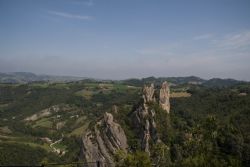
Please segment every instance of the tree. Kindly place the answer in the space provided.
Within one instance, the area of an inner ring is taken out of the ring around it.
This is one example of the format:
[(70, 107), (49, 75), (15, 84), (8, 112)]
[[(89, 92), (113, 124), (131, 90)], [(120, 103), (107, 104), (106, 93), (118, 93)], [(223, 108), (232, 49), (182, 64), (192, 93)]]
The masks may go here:
[(170, 156), (169, 147), (163, 143), (162, 142), (155, 144), (152, 149), (151, 154), (151, 158), (156, 167), (161, 166), (166, 166), (166, 167), (171, 165), (171, 161)]
[(115, 156), (116, 166), (121, 167), (151, 167), (151, 162), (149, 156), (146, 152), (138, 151), (137, 151), (134, 153), (129, 153), (127, 154), (120, 150), (118, 150)]

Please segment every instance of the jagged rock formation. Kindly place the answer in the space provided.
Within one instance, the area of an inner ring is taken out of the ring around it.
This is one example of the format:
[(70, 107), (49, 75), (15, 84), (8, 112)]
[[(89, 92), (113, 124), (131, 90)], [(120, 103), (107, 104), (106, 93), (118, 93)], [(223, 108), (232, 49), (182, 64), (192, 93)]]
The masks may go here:
[(170, 111), (170, 104), (169, 100), (170, 96), (170, 91), (168, 83), (165, 81), (165, 83), (164, 81), (160, 90), (159, 101), (159, 103), (162, 108), (163, 109), (169, 113)]
[[(113, 157), (117, 150), (122, 150), (126, 153), (128, 148), (126, 135), (120, 125), (114, 121), (112, 114), (106, 112), (101, 120), (97, 122), (91, 131), (88, 131), (82, 139), (83, 145), (82, 151), (84, 159), (88, 162), (93, 162), (100, 161), (102, 166), (115, 166)], [(169, 87), (167, 83), (168, 82), (164, 82), (160, 91), (159, 99), (156, 100), (156, 92), (153, 83), (149, 86), (144, 86), (142, 93), (142, 97), (143, 101), (132, 114), (132, 117), (135, 128), (135, 130), (141, 139), (141, 149), (149, 154), (150, 154), (151, 144), (149, 143), (156, 143), (161, 141), (157, 132), (156, 116), (156, 112), (152, 107), (153, 103), (159, 102), (160, 106), (169, 113), (170, 106), (169, 103)], [(112, 113), (118, 114), (117, 110), (117, 106), (114, 105), (112, 108)], [(88, 166), (96, 167), (96, 164), (92, 164)]]
[(149, 86), (144, 86), (143, 91), (143, 98), (145, 103), (152, 102), (156, 101), (155, 100), (154, 93), (155, 89), (154, 91), (154, 84), (153, 83)]
[(155, 118), (155, 113), (153, 109), (152, 110), (148, 110), (148, 108), (146, 104), (144, 102), (144, 105), (139, 107), (134, 113), (134, 121), (136, 128), (136, 129), (140, 131), (141, 135), (140, 135), (142, 140), (141, 143), (142, 150), (149, 153), (150, 151), (149, 145), (149, 141), (152, 140), (155, 142), (159, 139), (158, 138), (156, 128)]
[[(149, 109), (148, 103), (151, 102), (156, 102), (154, 85), (152, 84), (149, 86), (144, 86), (143, 91), (143, 96), (142, 94), (143, 99), (143, 103), (134, 111), (133, 116), (135, 128), (140, 130), (139, 131), (141, 139), (141, 144), (142, 150), (149, 153), (150, 155), (150, 140), (154, 143), (159, 142), (160, 140), (157, 133), (157, 126), (155, 120), (155, 113), (154, 109)], [(162, 109), (167, 111), (167, 113), (169, 113), (170, 107), (169, 99), (170, 95), (170, 92), (169, 87), (167, 82), (164, 82), (161, 89), (160, 90), (159, 104), (162, 108)]]
[[(86, 133), (86, 135), (82, 138), (83, 146), (82, 152), (84, 157), (87, 162), (94, 162), (99, 161), (101, 162), (101, 166), (115, 166), (114, 162), (113, 157), (117, 150), (122, 150), (127, 153), (128, 144), (127, 146), (127, 139), (125, 134), (124, 131), (119, 124), (114, 122), (112, 114), (106, 112), (103, 117), (95, 126), (93, 131), (90, 131)], [(94, 167), (97, 165), (95, 164), (89, 164), (89, 166)]]

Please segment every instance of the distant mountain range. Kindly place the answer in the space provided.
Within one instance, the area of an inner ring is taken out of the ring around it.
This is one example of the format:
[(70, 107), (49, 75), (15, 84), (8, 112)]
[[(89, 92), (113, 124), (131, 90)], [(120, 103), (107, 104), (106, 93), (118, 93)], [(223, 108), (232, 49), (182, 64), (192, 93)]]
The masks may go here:
[[(167, 81), (174, 85), (184, 84), (201, 85), (208, 87), (224, 87), (231, 86), (242, 83), (248, 83), (245, 81), (241, 81), (233, 79), (226, 79), (214, 78), (207, 80), (194, 76), (189, 76), (185, 77), (160, 77), (158, 78), (154, 77), (150, 77), (139, 79), (130, 79), (122, 80), (123, 83), (132, 85), (137, 86), (141, 86), (148, 83), (152, 83), (152, 82), (156, 84), (161, 83), (164, 81)], [(67, 76), (45, 75), (38, 75), (33, 73), (27, 72), (14, 72), (10, 73), (0, 73), (0, 83), (14, 83), (12, 84), (19, 83), (41, 82), (67, 82), (85, 80), (91, 78), (83, 77)], [(102, 81), (99, 79), (95, 79), (100, 81)]]
[(123, 80), (124, 83), (129, 84), (136, 86), (142, 86), (143, 84), (154, 83), (157, 85), (159, 85), (164, 81), (168, 81), (170, 84), (175, 85), (185, 84), (196, 85), (200, 85), (208, 87), (225, 87), (232, 86), (237, 84), (248, 83), (245, 81), (241, 81), (233, 79), (226, 79), (214, 78), (207, 80), (194, 76), (189, 76), (185, 77), (158, 77), (160, 78), (151, 77), (140, 79), (131, 79)]
[(55, 82), (65, 82), (76, 81), (80, 80), (87, 79), (86, 77), (82, 77), (68, 76), (63, 76), (45, 75), (38, 75), (33, 73), (27, 72), (13, 72), (11, 73), (0, 73), (0, 83), (25, 83), (34, 82), (43, 81), (48, 82), (46, 81)]

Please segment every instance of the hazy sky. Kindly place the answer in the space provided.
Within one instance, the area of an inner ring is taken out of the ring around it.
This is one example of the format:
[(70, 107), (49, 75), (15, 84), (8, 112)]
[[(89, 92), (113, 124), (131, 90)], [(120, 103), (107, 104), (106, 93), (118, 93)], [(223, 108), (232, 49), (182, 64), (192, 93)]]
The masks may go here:
[(206, 78), (218, 77), (250, 80), (250, 0), (122, 0), (0, 0), (0, 72), (26, 71), (41, 74), (69, 75), (102, 78), (120, 79), (133, 77), (160, 76), (181, 76), (194, 75)]

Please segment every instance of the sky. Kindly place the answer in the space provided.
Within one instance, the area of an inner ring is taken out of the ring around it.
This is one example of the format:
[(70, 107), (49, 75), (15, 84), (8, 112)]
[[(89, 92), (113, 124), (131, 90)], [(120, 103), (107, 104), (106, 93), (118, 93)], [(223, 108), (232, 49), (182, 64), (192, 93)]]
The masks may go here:
[(106, 79), (140, 78), (149, 76), (162, 77), (195, 75), (207, 79), (216, 77), (225, 78), (232, 78), (242, 80), (250, 80), (250, 0), (244, 0), (118, 0), (0, 0), (0, 72), (32, 72), (38, 74), (67, 75)]

